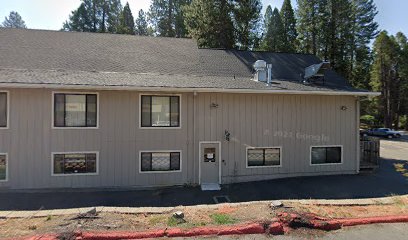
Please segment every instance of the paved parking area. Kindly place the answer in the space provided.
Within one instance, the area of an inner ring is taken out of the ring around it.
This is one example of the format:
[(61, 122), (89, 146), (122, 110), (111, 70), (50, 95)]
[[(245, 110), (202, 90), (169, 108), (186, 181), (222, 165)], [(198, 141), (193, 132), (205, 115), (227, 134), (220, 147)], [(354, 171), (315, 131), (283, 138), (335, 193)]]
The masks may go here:
[(153, 206), (158, 207), (185, 205), (214, 204), (213, 196), (224, 195), (234, 202), (282, 199), (342, 199), (384, 197), (394, 194), (399, 195), (408, 194), (408, 179), (395, 169), (394, 163), (408, 162), (408, 142), (399, 140), (384, 140), (381, 144), (381, 153), (383, 158), (380, 169), (373, 174), (307, 177), (283, 179), (227, 185), (223, 187), (221, 191), (211, 192), (202, 192), (199, 187), (180, 187), (150, 190), (123, 190), (119, 191), (105, 190), (77, 190), (38, 192), (0, 192), (0, 210), (28, 210), (74, 208), (80, 207), (103, 206), (149, 207)]

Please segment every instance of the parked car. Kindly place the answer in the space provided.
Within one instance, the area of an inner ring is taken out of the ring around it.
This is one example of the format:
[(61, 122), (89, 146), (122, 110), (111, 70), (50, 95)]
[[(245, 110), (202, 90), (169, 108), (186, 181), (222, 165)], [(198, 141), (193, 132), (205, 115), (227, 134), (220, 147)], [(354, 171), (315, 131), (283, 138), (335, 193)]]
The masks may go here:
[(389, 128), (374, 128), (376, 129), (371, 129), (367, 131), (366, 130), (363, 134), (364, 137), (364, 134), (371, 136), (385, 137), (388, 138), (399, 138), (401, 137), (401, 133), (397, 131), (395, 131)]

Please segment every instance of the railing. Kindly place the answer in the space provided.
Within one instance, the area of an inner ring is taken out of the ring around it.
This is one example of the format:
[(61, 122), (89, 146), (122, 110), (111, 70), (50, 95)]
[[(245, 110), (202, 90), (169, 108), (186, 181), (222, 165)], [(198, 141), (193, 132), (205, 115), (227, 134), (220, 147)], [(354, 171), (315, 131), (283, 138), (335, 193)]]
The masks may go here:
[(368, 168), (375, 168), (379, 166), (380, 152), (380, 142), (379, 138), (373, 137), (362, 137), (364, 138), (360, 140), (360, 167), (361, 169)]

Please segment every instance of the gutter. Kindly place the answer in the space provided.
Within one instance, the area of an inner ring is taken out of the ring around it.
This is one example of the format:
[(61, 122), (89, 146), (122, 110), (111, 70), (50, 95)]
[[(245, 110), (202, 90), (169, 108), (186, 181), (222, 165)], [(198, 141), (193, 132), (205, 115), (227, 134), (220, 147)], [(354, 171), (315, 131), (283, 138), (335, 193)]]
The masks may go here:
[(120, 85), (116, 86), (109, 86), (79, 85), (71, 84), (73, 85), (51, 84), (42, 84), (8, 83), (0, 83), (0, 87), (5, 88), (25, 88), (48, 89), (63, 89), (102, 90), (110, 90), (133, 91), (137, 90), (140, 91), (149, 91), (172, 92), (194, 92), (215, 93), (213, 92), (222, 93), (229, 93), (266, 94), (283, 94), (306, 95), (314, 95), (357, 96), (367, 96), (372, 97), (379, 96), (382, 94), (379, 92), (360, 92), (338, 91), (314, 91), (284, 90), (255, 89), (235, 89), (213, 88), (190, 88), (158, 87), (149, 87), (127, 86)]

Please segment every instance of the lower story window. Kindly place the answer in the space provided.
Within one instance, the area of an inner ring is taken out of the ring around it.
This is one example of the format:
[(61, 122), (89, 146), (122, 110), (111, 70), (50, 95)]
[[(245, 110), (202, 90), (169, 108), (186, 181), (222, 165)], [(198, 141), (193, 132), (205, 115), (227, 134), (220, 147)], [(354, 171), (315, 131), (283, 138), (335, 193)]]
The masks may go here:
[(337, 164), (342, 163), (342, 147), (340, 146), (317, 146), (311, 148), (311, 163), (312, 165), (317, 164)]
[(81, 174), (97, 174), (97, 153), (54, 153), (53, 156), (53, 167), (54, 165), (53, 173), (58, 175)]
[(280, 166), (281, 164), (281, 149), (279, 148), (248, 148), (247, 151), (247, 166), (250, 167), (275, 166)]
[(141, 152), (141, 172), (167, 171), (180, 171), (181, 169), (181, 152)]
[(0, 154), (0, 181), (6, 181), (7, 179), (7, 155), (5, 154)]

